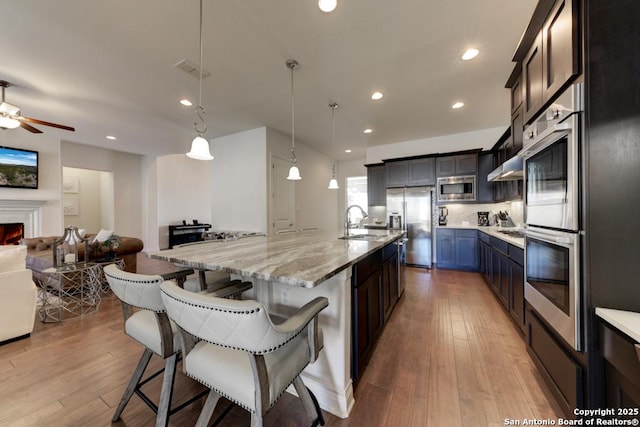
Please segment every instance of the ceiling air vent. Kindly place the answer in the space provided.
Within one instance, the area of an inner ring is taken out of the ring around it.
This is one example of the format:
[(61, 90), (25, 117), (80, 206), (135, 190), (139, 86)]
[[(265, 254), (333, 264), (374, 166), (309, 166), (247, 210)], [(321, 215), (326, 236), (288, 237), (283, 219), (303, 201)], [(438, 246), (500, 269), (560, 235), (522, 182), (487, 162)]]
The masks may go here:
[[(174, 65), (174, 67), (185, 72), (195, 78), (199, 78), (200, 69), (199, 69), (198, 65), (184, 58)], [(204, 78), (210, 75), (210, 73), (203, 69), (202, 72), (202, 77)]]

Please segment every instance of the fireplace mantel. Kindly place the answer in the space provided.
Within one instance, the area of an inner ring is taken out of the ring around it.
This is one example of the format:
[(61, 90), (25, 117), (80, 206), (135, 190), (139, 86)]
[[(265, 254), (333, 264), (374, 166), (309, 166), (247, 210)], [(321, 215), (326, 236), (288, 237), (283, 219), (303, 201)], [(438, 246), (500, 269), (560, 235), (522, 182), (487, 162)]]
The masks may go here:
[(41, 235), (42, 207), (49, 201), (40, 199), (20, 200), (4, 199), (0, 201), (0, 223), (24, 223), (24, 234), (26, 238), (36, 237)]

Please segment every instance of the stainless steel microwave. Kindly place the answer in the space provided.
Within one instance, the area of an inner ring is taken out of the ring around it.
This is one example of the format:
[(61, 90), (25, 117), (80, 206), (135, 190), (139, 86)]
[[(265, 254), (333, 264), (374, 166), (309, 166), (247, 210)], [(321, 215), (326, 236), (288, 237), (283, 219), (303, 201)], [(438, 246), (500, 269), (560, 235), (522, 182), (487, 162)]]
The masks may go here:
[(467, 175), (465, 176), (441, 177), (437, 178), (437, 201), (440, 202), (465, 201), (476, 201), (476, 175)]

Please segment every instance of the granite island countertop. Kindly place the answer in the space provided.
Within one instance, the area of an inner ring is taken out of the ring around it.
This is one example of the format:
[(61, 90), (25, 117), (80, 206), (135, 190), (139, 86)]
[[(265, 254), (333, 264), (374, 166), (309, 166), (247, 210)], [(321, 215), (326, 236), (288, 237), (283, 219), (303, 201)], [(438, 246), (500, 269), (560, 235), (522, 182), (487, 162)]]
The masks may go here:
[(403, 232), (383, 230), (349, 230), (354, 234), (366, 234), (371, 236), (367, 239), (339, 239), (342, 233), (317, 231), (267, 236), (254, 236), (232, 241), (207, 241), (148, 254), (149, 257), (187, 265), (194, 268), (228, 272), (228, 273), (303, 287), (314, 287), (343, 270), (351, 266), (370, 254), (403, 236)]

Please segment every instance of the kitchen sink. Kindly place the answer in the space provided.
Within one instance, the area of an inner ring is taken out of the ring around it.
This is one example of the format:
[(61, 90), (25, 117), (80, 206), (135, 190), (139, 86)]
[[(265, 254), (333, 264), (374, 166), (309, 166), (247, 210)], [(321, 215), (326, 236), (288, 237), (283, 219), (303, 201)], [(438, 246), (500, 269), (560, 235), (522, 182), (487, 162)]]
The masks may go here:
[(501, 233), (511, 237), (518, 238), (524, 238), (524, 234), (522, 231), (516, 230), (500, 230), (499, 233)]

